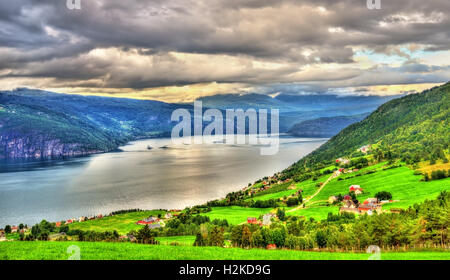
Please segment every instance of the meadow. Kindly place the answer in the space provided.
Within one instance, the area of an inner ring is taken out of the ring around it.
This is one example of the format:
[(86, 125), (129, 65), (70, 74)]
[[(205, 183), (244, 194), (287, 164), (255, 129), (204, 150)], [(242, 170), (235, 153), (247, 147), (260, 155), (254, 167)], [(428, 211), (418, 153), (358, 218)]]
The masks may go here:
[(236, 206), (229, 206), (227, 207), (212, 207), (212, 211), (207, 213), (201, 214), (204, 216), (208, 216), (211, 220), (218, 219), (227, 219), (229, 223), (235, 225), (240, 224), (246, 222), (248, 217), (253, 217), (258, 218), (259, 216), (270, 212), (272, 210), (269, 208), (251, 208)]
[(176, 245), (188, 246), (192, 246), (194, 242), (196, 237), (192, 235), (189, 235), (185, 236), (174, 236), (160, 237), (156, 237), (155, 239), (160, 242), (161, 245), (170, 245), (174, 243), (178, 244)]
[(312, 201), (327, 200), (331, 195), (347, 194), (351, 185), (360, 185), (365, 192), (357, 197), (360, 202), (370, 197), (374, 197), (377, 192), (384, 191), (390, 191), (394, 200), (399, 200), (399, 202), (392, 203), (384, 205), (382, 209), (397, 208), (405, 208), (416, 203), (422, 202), (426, 199), (434, 199), (441, 191), (449, 189), (450, 183), (450, 178), (425, 182), (419, 180), (423, 177), (419, 175), (414, 175), (414, 171), (404, 166), (385, 170), (379, 170), (374, 173), (355, 177), (344, 180), (340, 180), (335, 179), (330, 182), (326, 186)]
[(86, 221), (84, 222), (77, 222), (70, 225), (69, 228), (72, 230), (95, 231), (103, 232), (106, 231), (111, 231), (115, 230), (122, 235), (126, 234), (132, 230), (138, 230), (142, 228), (142, 225), (137, 225), (136, 222), (142, 219), (146, 218), (150, 216), (156, 216), (159, 214), (164, 214), (166, 211), (155, 210), (150, 211), (145, 211), (135, 212), (120, 214), (112, 216), (107, 216), (100, 219)]
[[(247, 249), (235, 248), (203, 247), (178, 246), (156, 245), (147, 245), (131, 243), (84, 242), (2, 242), (0, 245), (0, 260), (66, 260), (72, 255), (66, 251), (70, 246), (75, 245), (80, 248), (80, 258), (83, 260), (366, 260), (372, 255), (364, 253), (349, 253), (319, 252), (284, 250)], [(448, 251), (424, 251), (422, 252), (389, 252), (381, 253), (381, 260), (450, 260), (450, 255)]]

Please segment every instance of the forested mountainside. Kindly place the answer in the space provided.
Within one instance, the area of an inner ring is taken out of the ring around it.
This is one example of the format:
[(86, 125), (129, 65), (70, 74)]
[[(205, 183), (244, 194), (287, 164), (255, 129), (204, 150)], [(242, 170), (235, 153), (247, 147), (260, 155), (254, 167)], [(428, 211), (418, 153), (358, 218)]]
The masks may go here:
[(311, 120), (307, 120), (299, 123), (293, 126), (289, 131), (290, 134), (300, 137), (311, 137), (326, 138), (334, 136), (346, 127), (354, 123), (358, 122), (362, 120), (370, 114), (358, 114), (360, 115), (348, 116), (325, 117)]
[(170, 119), (172, 111), (181, 106), (161, 102), (88, 96), (60, 94), (36, 90), (22, 89), (14, 91), (6, 91), (0, 92), (0, 158), (46, 158), (90, 154), (114, 149), (119, 145), (136, 138), (169, 135), (172, 125)]
[(443, 150), (448, 149), (450, 140), (450, 83), (430, 89), (418, 94), (413, 94), (388, 102), (380, 107), (367, 118), (344, 129), (322, 146), (289, 169), (301, 168), (305, 165), (312, 165), (324, 162), (330, 162), (339, 157), (356, 153), (357, 149), (364, 145), (375, 145), (379, 150), (387, 151), (395, 156), (406, 158), (428, 159), (432, 157), (439, 157)]

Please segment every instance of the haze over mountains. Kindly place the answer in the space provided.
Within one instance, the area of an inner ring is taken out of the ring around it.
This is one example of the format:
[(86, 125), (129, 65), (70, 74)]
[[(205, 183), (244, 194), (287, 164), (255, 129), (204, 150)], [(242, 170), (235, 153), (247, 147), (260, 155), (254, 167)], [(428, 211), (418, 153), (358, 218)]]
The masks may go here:
[[(239, 108), (246, 109), (250, 108), (259, 109), (265, 109), (272, 108), (280, 110), (280, 132), (289, 132), (296, 124), (306, 120), (311, 120), (325, 117), (346, 116), (353, 116), (372, 112), (381, 105), (393, 99), (400, 97), (402, 95), (390, 96), (342, 96), (326, 94), (327, 95), (302, 95), (280, 94), (274, 97), (258, 94), (248, 94), (242, 95), (228, 94), (198, 98), (197, 100), (202, 101), (204, 107), (224, 109), (235, 109)], [(360, 120), (359, 117), (349, 119), (345, 118), (336, 120), (335, 123), (343, 123), (345, 126)], [(328, 130), (328, 127), (322, 127), (319, 121), (317, 128), (319, 135), (325, 134), (320, 131)], [(302, 136), (314, 137), (313, 134), (303, 134)], [(330, 133), (326, 132), (327, 137), (330, 137)]]
[[(193, 109), (192, 104), (173, 104), (156, 101), (91, 96), (69, 95), (21, 88), (16, 90), (0, 92), (0, 158), (28, 158), (43, 159), (67, 156), (74, 156), (109, 151), (131, 140), (140, 138), (169, 136), (174, 123), (170, 120), (172, 112), (178, 108)], [(333, 95), (280, 95), (273, 97), (257, 94), (240, 95), (226, 94), (199, 98), (203, 103), (203, 108), (234, 109), (240, 108), (271, 109), (280, 109), (280, 132), (288, 132), (296, 123), (317, 118), (354, 115), (368, 113), (394, 97), (362, 96), (340, 97)], [(356, 118), (337, 118), (333, 121), (342, 127), (359, 119)], [(328, 127), (322, 127), (320, 123), (309, 136), (323, 135), (322, 131), (330, 132)]]

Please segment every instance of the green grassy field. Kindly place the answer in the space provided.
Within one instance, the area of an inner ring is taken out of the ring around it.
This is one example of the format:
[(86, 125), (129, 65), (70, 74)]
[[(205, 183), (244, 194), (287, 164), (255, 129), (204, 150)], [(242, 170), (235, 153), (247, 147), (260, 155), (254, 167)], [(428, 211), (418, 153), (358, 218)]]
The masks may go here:
[(247, 221), (247, 217), (253, 217), (258, 218), (262, 214), (268, 213), (272, 210), (269, 208), (250, 208), (235, 206), (228, 207), (213, 207), (211, 212), (205, 213), (201, 215), (210, 217), (211, 220), (218, 219), (227, 219), (230, 224), (239, 224)]
[(312, 195), (316, 192), (318, 188), (316, 184), (320, 182), (325, 182), (329, 176), (332, 176), (329, 174), (321, 176), (317, 179), (319, 180), (314, 181), (311, 179), (309, 179), (303, 182), (297, 183), (295, 183), (295, 189), (293, 190), (287, 190), (279, 192), (273, 193), (268, 194), (254, 197), (253, 200), (262, 200), (277, 199), (294, 194), (295, 193), (300, 189), (304, 190), (303, 191), (303, 197), (306, 198)]
[(374, 173), (339, 181), (335, 179), (328, 183), (325, 187), (312, 201), (321, 200), (327, 200), (331, 195), (344, 194), (348, 193), (350, 185), (360, 185), (364, 190), (364, 194), (357, 196), (358, 200), (363, 201), (367, 198), (374, 197), (377, 192), (384, 191), (388, 191), (392, 193), (394, 199), (400, 202), (384, 205), (382, 209), (388, 209), (392, 207), (407, 207), (416, 203), (422, 202), (426, 199), (434, 199), (442, 190), (448, 190), (450, 186), (450, 178), (426, 182), (420, 182), (421, 176), (413, 175), (414, 171), (406, 167), (402, 166), (397, 168), (385, 170), (381, 170)]
[(156, 240), (160, 242), (161, 245), (171, 245), (171, 243), (175, 242), (179, 244), (179, 245), (188, 246), (192, 246), (195, 240), (196, 236), (171, 236), (167, 237), (156, 237)]
[(312, 217), (316, 220), (321, 220), (326, 219), (329, 212), (333, 213), (335, 214), (339, 212), (339, 206), (330, 206), (328, 207), (312, 207), (304, 209), (300, 209), (295, 211), (290, 212), (286, 212), (286, 215), (291, 216), (303, 216), (309, 219), (310, 218)]
[(110, 231), (117, 230), (119, 234), (126, 234), (132, 230), (138, 230), (142, 228), (142, 225), (137, 225), (136, 222), (149, 216), (156, 216), (161, 213), (163, 215), (164, 211), (155, 210), (153, 211), (146, 211), (136, 212), (121, 214), (113, 216), (108, 216), (101, 219), (95, 220), (86, 221), (84, 222), (71, 224), (69, 227), (71, 229), (77, 229), (85, 231), (91, 230), (94, 231)]
[[(254, 249), (248, 250), (237, 248), (202, 247), (180, 246), (152, 245), (145, 245), (130, 243), (83, 242), (2, 242), (0, 245), (0, 260), (66, 260), (71, 254), (66, 252), (70, 245), (77, 245), (80, 249), (80, 258), (83, 260), (367, 260), (371, 255), (362, 253), (337, 253), (282, 250), (274, 250)], [(387, 252), (381, 254), (381, 259), (386, 260), (450, 260), (450, 256), (449, 252), (437, 252)]]

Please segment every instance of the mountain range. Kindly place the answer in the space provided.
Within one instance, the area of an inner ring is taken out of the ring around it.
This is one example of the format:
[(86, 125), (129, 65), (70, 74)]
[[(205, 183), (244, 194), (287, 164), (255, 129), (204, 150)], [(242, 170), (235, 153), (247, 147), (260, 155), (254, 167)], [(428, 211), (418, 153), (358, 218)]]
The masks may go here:
[[(42, 159), (82, 155), (110, 151), (129, 141), (141, 138), (169, 136), (174, 123), (170, 120), (172, 112), (180, 107), (193, 111), (193, 104), (173, 104), (156, 101), (107, 97), (74, 95), (22, 88), (12, 91), (0, 91), (0, 158), (15, 159), (27, 158)], [(308, 127), (308, 137), (327, 137), (337, 133), (339, 129), (360, 119), (355, 115), (368, 113), (374, 110), (380, 105), (398, 96), (383, 97), (369, 96), (340, 97), (335, 95), (287, 95), (281, 94), (275, 97), (258, 94), (227, 94), (199, 98), (203, 103), (203, 108), (232, 109), (269, 109), (274, 108), (280, 110), (280, 132), (292, 132), (297, 135), (298, 128), (305, 124), (294, 126), (298, 123), (307, 120), (332, 117), (334, 130), (329, 130), (330, 123), (321, 119), (314, 121), (315, 125)]]

